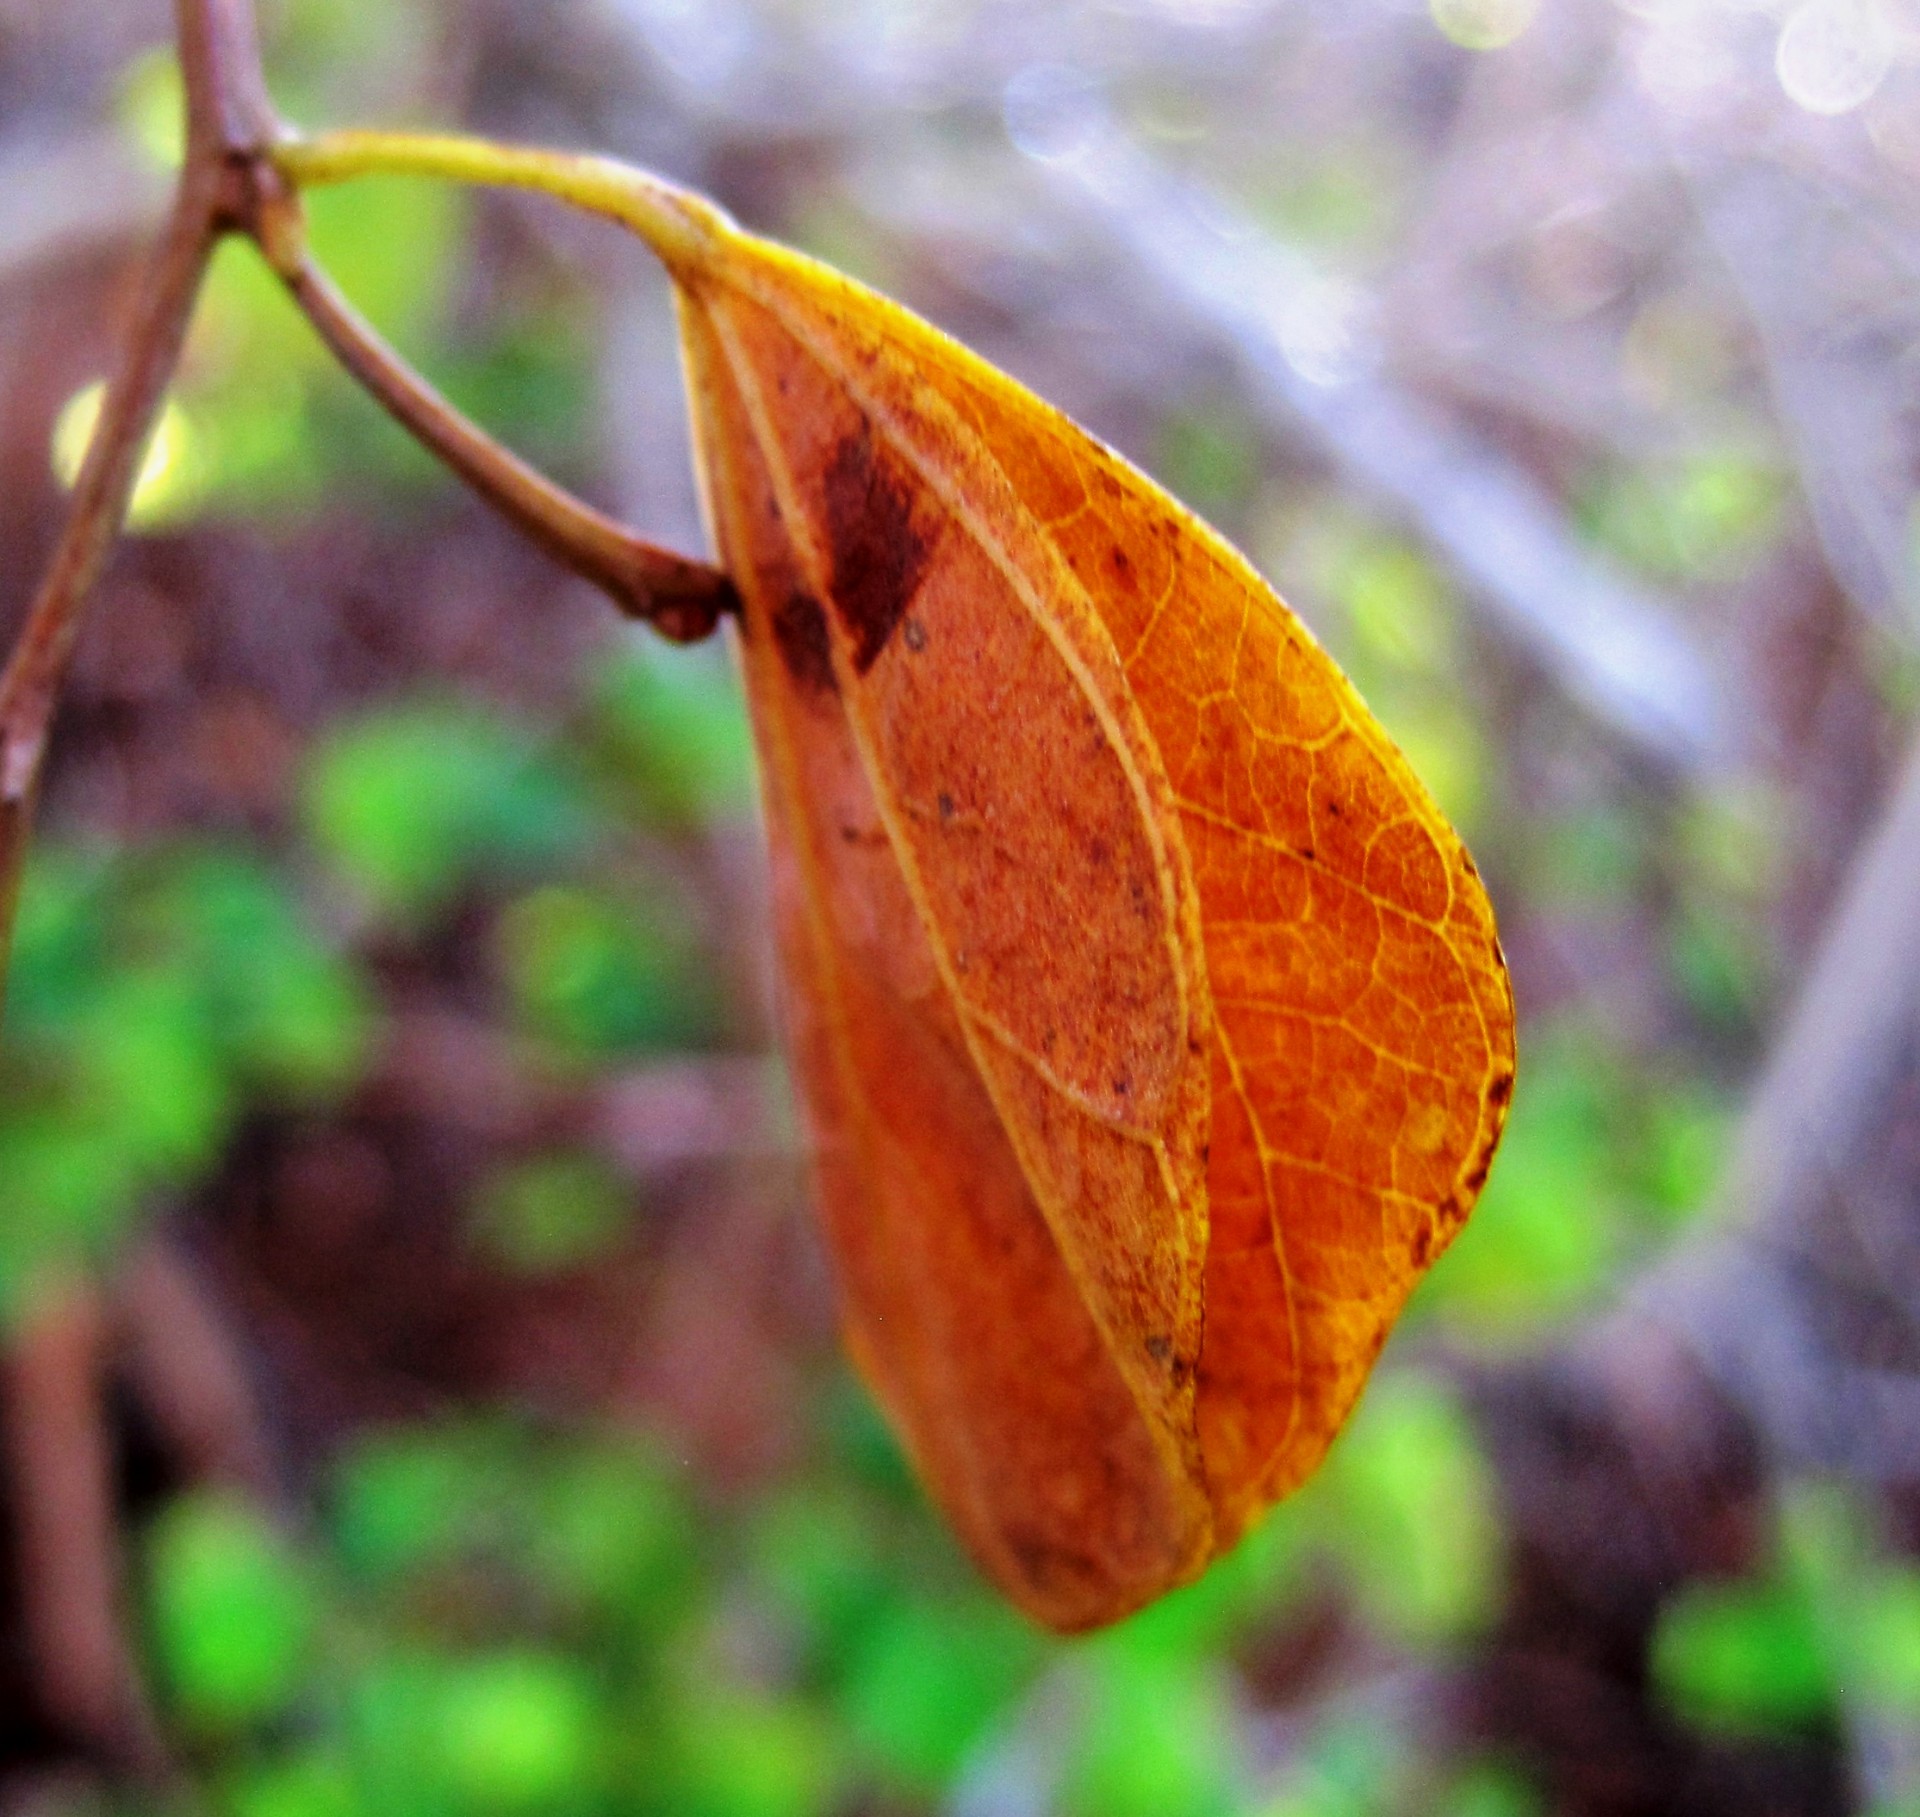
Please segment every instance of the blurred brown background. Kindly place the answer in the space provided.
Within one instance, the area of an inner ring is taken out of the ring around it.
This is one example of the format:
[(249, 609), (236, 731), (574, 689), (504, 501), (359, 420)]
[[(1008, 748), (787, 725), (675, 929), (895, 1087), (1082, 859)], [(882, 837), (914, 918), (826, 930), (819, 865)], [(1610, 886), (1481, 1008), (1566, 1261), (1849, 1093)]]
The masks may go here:
[[(629, 156), (918, 307), (1128, 452), (1242, 543), (1351, 671), (1465, 832), (1495, 892), (1524, 1020), (1515, 1121), (1481, 1210), (1423, 1291), (1327, 1471), (1209, 1580), (1092, 1643), (1045, 1643), (989, 1597), (927, 1512), (843, 1363), (772, 1042), (752, 772), (724, 650), (666, 651), (490, 521), (334, 372), (246, 247), (224, 251), (61, 724), (0, 1061), (0, 1813), (219, 1811), (242, 1817), (658, 1812), (691, 1817), (1490, 1817), (1920, 1811), (1920, 767), (1904, 757), (1920, 681), (1920, 8), (1910, 0), (834, 0), (290, 0), (263, 9), (276, 96), (297, 122), (436, 124)], [(510, 443), (652, 536), (700, 552), (666, 289), (637, 246), (530, 200), (380, 182), (313, 199), (322, 260), (407, 353)], [(161, 0), (0, 0), (0, 625), (24, 609), (165, 192), (176, 88)]]

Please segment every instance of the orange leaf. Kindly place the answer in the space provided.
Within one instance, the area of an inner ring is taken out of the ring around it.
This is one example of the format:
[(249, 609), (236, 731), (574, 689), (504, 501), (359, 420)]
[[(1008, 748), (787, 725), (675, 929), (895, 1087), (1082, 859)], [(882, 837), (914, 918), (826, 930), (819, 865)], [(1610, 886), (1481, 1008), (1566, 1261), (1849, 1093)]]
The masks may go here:
[(707, 509), (742, 605), (741, 653), (764, 776), (788, 1035), (851, 1347), (930, 1488), (986, 1571), (1033, 1617), (1063, 1631), (1108, 1623), (1194, 1575), (1322, 1459), (1413, 1285), (1458, 1230), (1486, 1177), (1515, 1077), (1511, 996), (1487, 898), (1461, 841), (1338, 669), (1248, 562), (1159, 488), (1056, 411), (908, 312), (815, 262), (746, 234), (702, 200), (609, 163), (468, 143), (343, 134), (301, 160), (307, 181), (401, 166), (546, 188), (629, 222), (663, 258), (677, 285)]
[(1106, 1623), (1188, 1578), (1314, 1468), (1349, 1410), (1406, 1294), (1458, 1228), (1485, 1178), (1513, 1082), (1512, 1001), (1487, 899), (1462, 844), (1342, 674), (1243, 558), (1147, 479), (1031, 394), (893, 303), (688, 201), (695, 234), (667, 255), (679, 289), (702, 467), (718, 546), (744, 597), (744, 665), (762, 757), (793, 1053), (853, 1350), (935, 1494), (987, 1571), (1032, 1615), (1061, 1630)]

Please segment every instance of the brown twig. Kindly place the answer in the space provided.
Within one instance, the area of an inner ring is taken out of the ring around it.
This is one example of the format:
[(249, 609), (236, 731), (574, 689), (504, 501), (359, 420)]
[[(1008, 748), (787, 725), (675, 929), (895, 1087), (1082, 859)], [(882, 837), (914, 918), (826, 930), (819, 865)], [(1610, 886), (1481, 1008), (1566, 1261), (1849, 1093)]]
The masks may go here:
[[(56, 548), (0, 683), (0, 980), (8, 956), (14, 912), (51, 728), (88, 599), (129, 505), (155, 418), (174, 373), (213, 247), (238, 217), (244, 156), (265, 154), (268, 117), (258, 87), (247, 81), (252, 19), (243, 0), (178, 0), (177, 21), (188, 108), (187, 150), (167, 227), (147, 273)], [(41, 1695), (51, 1716), (125, 1770), (157, 1778), (166, 1772), (165, 1752), (122, 1626), (112, 1464), (104, 1409), (105, 1328), (98, 1296), (76, 1286), (43, 1299), (5, 1356), (5, 1439), (10, 1458), (24, 1616)]]
[(88, 598), (129, 505), (157, 413), (174, 373), (213, 246), (244, 212), (245, 161), (261, 162), (274, 134), (260, 79), (249, 0), (177, 0), (177, 24), (186, 102), (186, 152), (168, 225), (151, 263), (75, 487), (66, 523), (0, 684), (0, 978), (4, 977), (17, 897), (50, 731)]
[(52, 721), (89, 594), (128, 506), (155, 416), (172, 376), (223, 211), (223, 185), (210, 182), (203, 166), (184, 179), (167, 231), (148, 275), (138, 310), (79, 476), (66, 524), (0, 686), (0, 968), (4, 968), (20, 875)]
[(164, 1750), (122, 1627), (113, 1473), (104, 1406), (106, 1331), (101, 1305), (91, 1288), (72, 1285), (44, 1295), (5, 1358), (4, 1434), (21, 1571), (22, 1612), (39, 1700), (49, 1718), (122, 1769), (156, 1779), (166, 1772)]
[(125, 1262), (114, 1285), (111, 1310), (126, 1380), (174, 1462), (194, 1480), (229, 1484), (271, 1504), (281, 1491), (275, 1458), (244, 1358), (208, 1280), (176, 1236), (164, 1228), (155, 1230)]
[(258, 163), (282, 132), (267, 91), (261, 59), (253, 0), (175, 0), (187, 119), (187, 167), (225, 162), (234, 167)]

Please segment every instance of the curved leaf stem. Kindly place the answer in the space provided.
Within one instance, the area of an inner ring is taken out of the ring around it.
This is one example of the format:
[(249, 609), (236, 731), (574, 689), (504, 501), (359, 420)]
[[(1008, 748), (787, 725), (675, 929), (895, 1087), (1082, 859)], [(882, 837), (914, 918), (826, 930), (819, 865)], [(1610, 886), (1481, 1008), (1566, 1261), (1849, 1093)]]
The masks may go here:
[(604, 590), (625, 613), (647, 621), (672, 641), (697, 641), (711, 634), (720, 618), (738, 605), (733, 582), (719, 569), (651, 544), (553, 483), (464, 416), (406, 363), (344, 297), (303, 246), (288, 257), (269, 234), (264, 241), (289, 293), (342, 366), (406, 429), (535, 542), (566, 566)]
[(275, 168), (296, 188), (330, 184), (371, 175), (436, 177), (470, 184), (532, 190), (609, 217), (633, 229), (675, 275), (690, 275), (708, 259), (725, 216), (716, 207), (647, 173), (606, 157), (500, 144), (472, 137), (379, 131), (349, 130), (281, 141), (271, 153)]

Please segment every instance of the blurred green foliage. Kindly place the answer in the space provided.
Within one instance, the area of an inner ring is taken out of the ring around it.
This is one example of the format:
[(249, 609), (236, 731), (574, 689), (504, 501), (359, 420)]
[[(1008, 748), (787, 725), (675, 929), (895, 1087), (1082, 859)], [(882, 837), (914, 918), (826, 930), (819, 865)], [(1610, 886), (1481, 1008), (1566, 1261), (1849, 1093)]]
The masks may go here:
[(714, 1021), (715, 999), (691, 925), (660, 897), (551, 883), (507, 905), (496, 930), (501, 969), (526, 1025), (575, 1052), (595, 1054), (695, 1045)]
[(0, 1221), (0, 1318), (18, 1317), (37, 1282), (89, 1265), (122, 1238), (143, 1206), (194, 1183), (212, 1167), (246, 1107), (255, 1102), (295, 1105), (334, 1098), (354, 1082), (367, 1050), (373, 1010), (361, 978), (310, 929), (293, 880), (272, 871), (261, 857), (229, 847), (189, 842), (107, 855), (44, 846), (29, 870), (17, 932), (8, 1004), (8, 1043), (0, 1059), (0, 1176), (7, 1184), (7, 1217)]
[(1259, 1817), (1367, 1817), (1393, 1808), (1406, 1762), (1393, 1736), (1383, 1736), (1359, 1720), (1337, 1717), (1320, 1725), (1303, 1746), (1280, 1792), (1259, 1808)]
[(199, 1492), (175, 1502), (149, 1533), (150, 1634), (162, 1685), (191, 1728), (198, 1732), (231, 1733), (274, 1720), (294, 1701), (310, 1673), (316, 1609), (314, 1589), (301, 1563), (251, 1506), (216, 1492)]
[(491, 1176), (476, 1193), (472, 1219), (473, 1235), (481, 1251), (507, 1272), (533, 1277), (577, 1268), (614, 1247), (626, 1229), (629, 1190), (608, 1165), (587, 1153), (555, 1152), (526, 1159)]
[[(336, 725), (310, 752), (302, 795), (317, 879), (305, 858), (190, 837), (110, 853), (43, 843), (27, 875), (9, 985), (7, 1046), (0, 1053), (0, 1172), (9, 1201), (0, 1229), (0, 1320), (18, 1317), (37, 1285), (94, 1265), (137, 1229), (140, 1213), (204, 1180), (247, 1114), (320, 1108), (350, 1093), (369, 1063), (378, 1028), (377, 989), (346, 936), (359, 925), (383, 941), (431, 944), (484, 894), (490, 904), (504, 1015), (559, 1063), (710, 1043), (725, 1009), (695, 925), (697, 913), (668, 851), (635, 861), (633, 839), (651, 829), (677, 840), (748, 802), (741, 703), (709, 652), (689, 661), (640, 656), (623, 647), (583, 681), (572, 735), (560, 746), (489, 710), (435, 696), (404, 699)], [(553, 1154), (501, 1171), (475, 1196), (474, 1240), (497, 1265), (525, 1274), (579, 1266), (620, 1233), (626, 1193), (592, 1157)], [(323, 929), (311, 904), (331, 890), (342, 924)], [(653, 736), (637, 729), (642, 711), (659, 715)]]
[(1229, 519), (1242, 511), (1255, 492), (1261, 468), (1262, 448), (1255, 429), (1244, 413), (1216, 401), (1211, 407), (1191, 409), (1167, 420), (1162, 426), (1153, 466), (1161, 481), (1196, 510), (1211, 518)]
[[(549, 1431), (503, 1415), (448, 1418), (365, 1433), (332, 1469), (320, 1528), (296, 1540), (229, 1495), (197, 1491), (171, 1504), (150, 1532), (144, 1563), (149, 1645), (167, 1703), (229, 1810), (250, 1817), (569, 1812), (724, 1817), (823, 1817), (857, 1795), (920, 1802), (980, 1795), (1041, 1746), (1061, 1817), (1272, 1817), (1272, 1812), (1385, 1813), (1400, 1809), (1411, 1766), (1363, 1732), (1330, 1730), (1312, 1749), (1310, 1774), (1276, 1802), (1245, 1757), (1226, 1660), (1239, 1640), (1279, 1617), (1305, 1583), (1345, 1582), (1392, 1631), (1430, 1645), (1485, 1618), (1497, 1564), (1484, 1475), (1469, 1430), (1439, 1388), (1409, 1375), (1386, 1383), (1340, 1443), (1331, 1469), (1209, 1576), (1110, 1632), (1078, 1645), (1043, 1639), (972, 1575), (914, 1490), (862, 1398), (843, 1377), (812, 1427), (827, 1440), (807, 1470), (753, 1504), (713, 1502), (658, 1447), (633, 1434)], [(1450, 1783), (1443, 1809), (1502, 1817), (1532, 1808), (1493, 1769)]]
[(1444, 810), (1467, 838), (1476, 840), (1493, 802), (1498, 775), (1483, 732), (1484, 716), (1473, 676), (1471, 652), (1462, 643), (1460, 604), (1451, 586), (1426, 557), (1401, 537), (1322, 500), (1304, 512), (1292, 501), (1269, 511), (1258, 540), (1263, 564), (1322, 638)]
[(1789, 1488), (1778, 1507), (1771, 1547), (1755, 1572), (1743, 1578), (1690, 1584), (1663, 1609), (1652, 1652), (1654, 1679), (1681, 1718), (1717, 1734), (1750, 1735), (1828, 1729), (1844, 1723), (1910, 1724), (1920, 1717), (1920, 1574), (1909, 1561), (1890, 1560), (1858, 1490), (1835, 1482), (1802, 1482)]
[[(421, 934), (477, 888), (527, 886), (498, 911), (493, 943), (501, 979), (522, 1026), (559, 1050), (584, 1057), (705, 1043), (716, 1028), (720, 1005), (689, 906), (662, 864), (637, 878), (612, 861), (624, 826), (653, 807), (675, 828), (689, 801), (718, 799), (729, 786), (713, 780), (729, 762), (725, 723), (705, 694), (706, 674), (693, 668), (673, 682), (653, 680), (650, 698), (676, 704), (682, 724), (714, 729), (691, 735), (685, 751), (630, 735), (631, 693), (602, 681), (595, 685), (581, 744), (545, 746), (501, 716), (450, 701), (405, 701), (335, 727), (313, 756), (305, 798), (313, 841), (373, 913), (404, 931)], [(615, 673), (649, 673), (630, 663)]]
[(1601, 1030), (1577, 1018), (1533, 1030), (1499, 1162), (1479, 1203), (1445, 1260), (1418, 1289), (1409, 1317), (1436, 1321), (1478, 1341), (1541, 1332), (1610, 1290), (1623, 1266), (1651, 1251), (1707, 1205), (1731, 1129), (1732, 1104), (1707, 1080), (1677, 1065), (1657, 1065), (1627, 1054)]
[(1468, 1635), (1490, 1618), (1497, 1606), (1501, 1566), (1499, 1528), (1492, 1481), (1464, 1413), (1438, 1381), (1413, 1370), (1387, 1375), (1370, 1391), (1310, 1495), (1304, 1515), (1345, 1568), (1360, 1605), (1385, 1634), (1413, 1647), (1430, 1647)]
[(1072, 1817), (1227, 1817), (1242, 1805), (1230, 1689), (1220, 1661), (1140, 1652), (1120, 1645), (1100, 1648), (1079, 1680), (1081, 1706), (1062, 1760), (1058, 1808)]
[(582, 749), (595, 774), (632, 812), (660, 825), (686, 831), (745, 815), (753, 804), (755, 785), (751, 740), (730, 653), (716, 644), (677, 648), (637, 636), (622, 643), (589, 679), (589, 710), (581, 729)]
[(578, 780), (537, 747), (531, 735), (502, 716), (452, 701), (410, 701), (334, 727), (313, 758), (306, 795), (308, 819), (316, 844), (377, 912), (416, 923), (447, 906), (458, 892), (476, 879), (536, 875), (582, 853), (599, 829)]

